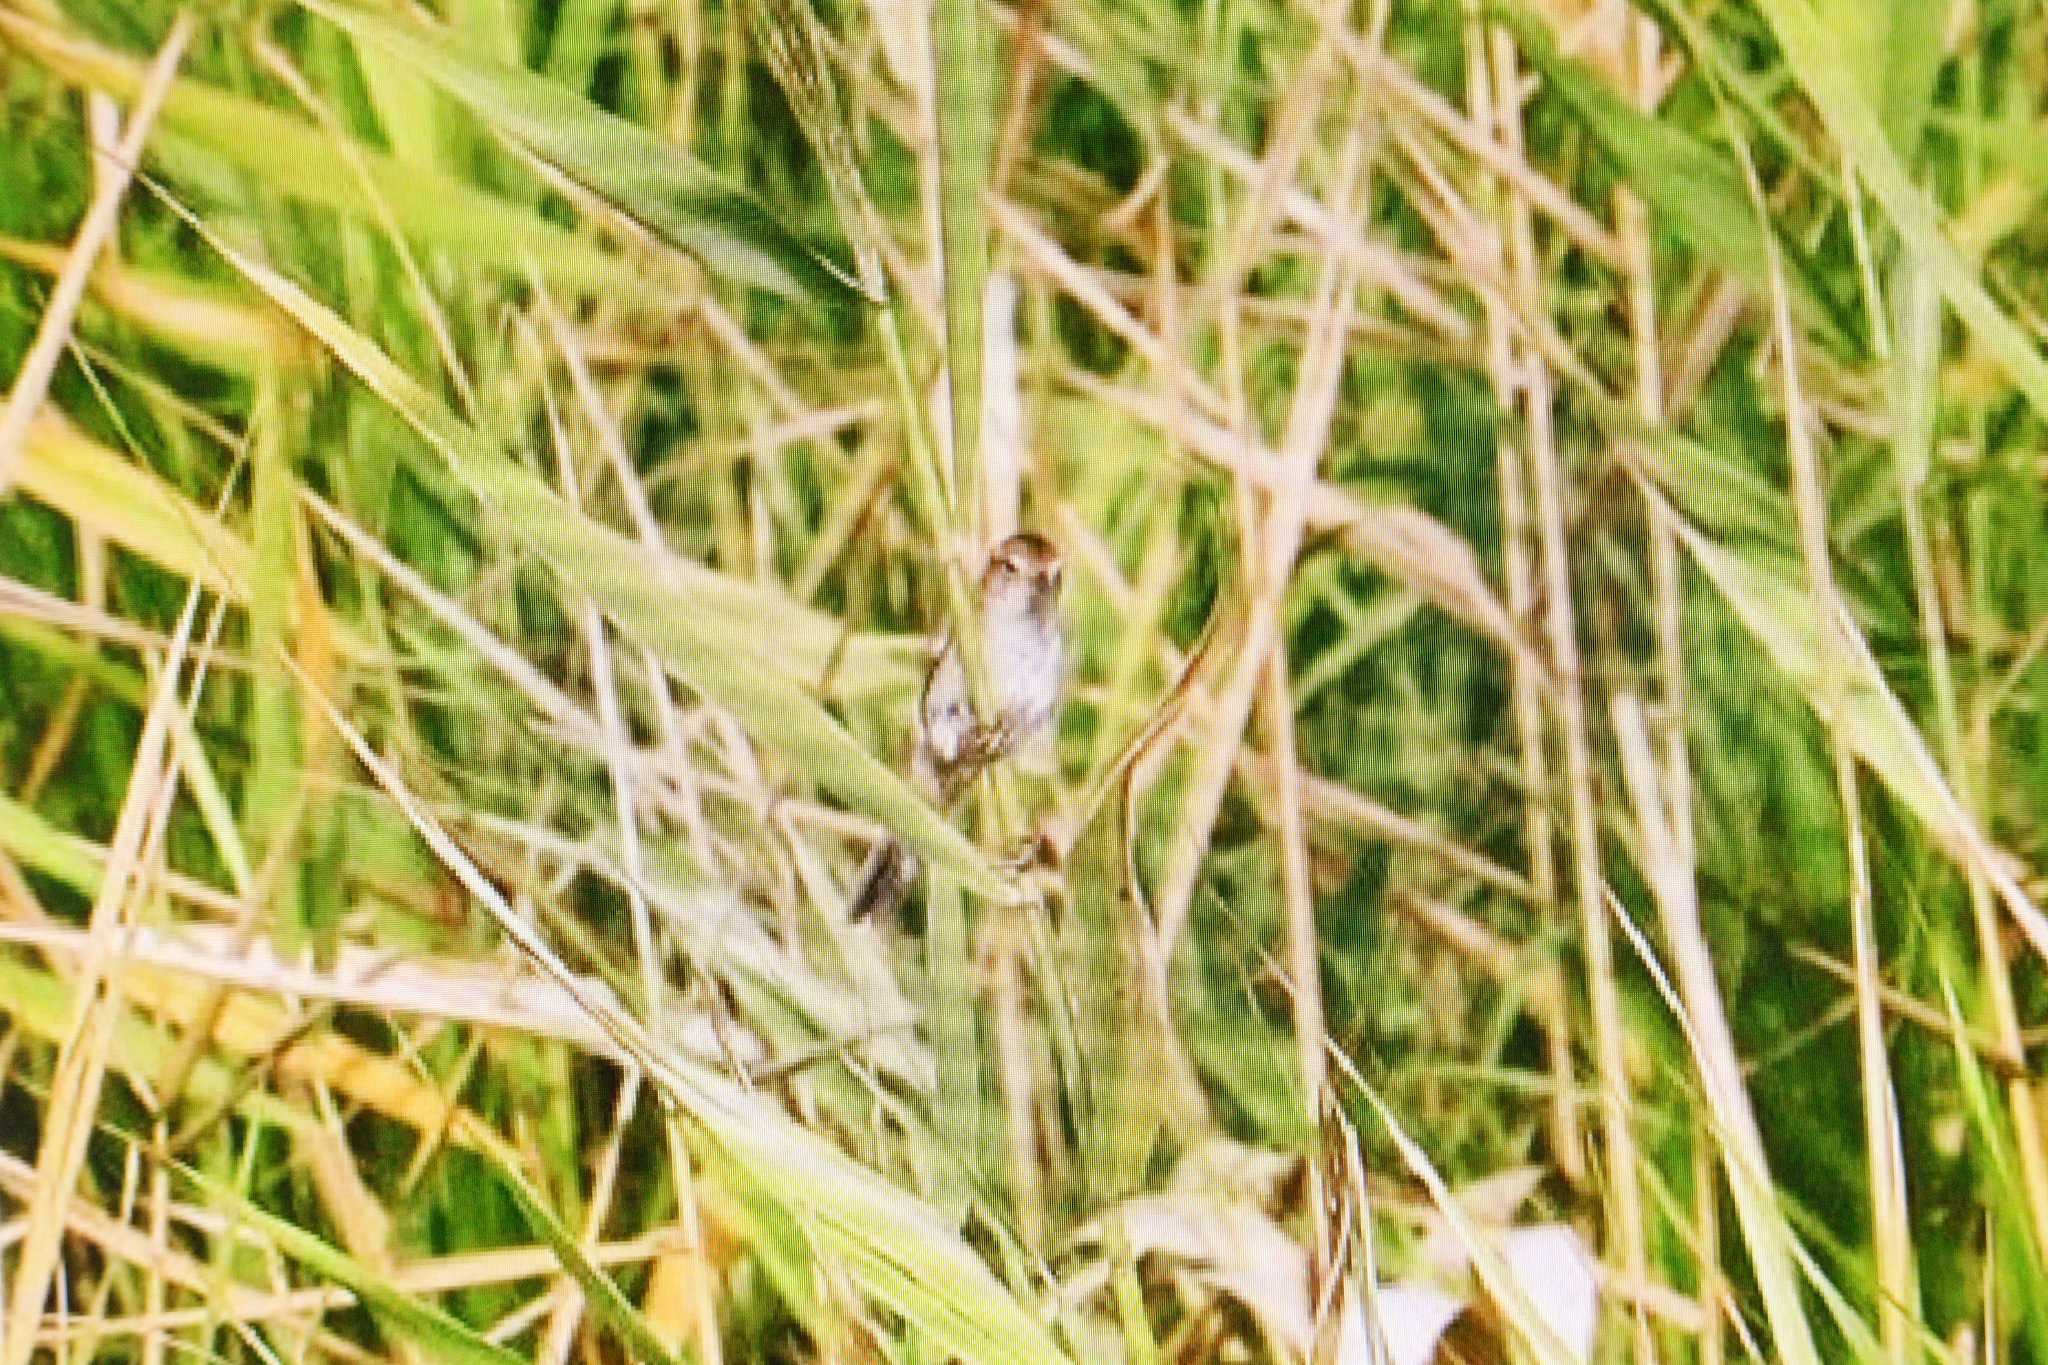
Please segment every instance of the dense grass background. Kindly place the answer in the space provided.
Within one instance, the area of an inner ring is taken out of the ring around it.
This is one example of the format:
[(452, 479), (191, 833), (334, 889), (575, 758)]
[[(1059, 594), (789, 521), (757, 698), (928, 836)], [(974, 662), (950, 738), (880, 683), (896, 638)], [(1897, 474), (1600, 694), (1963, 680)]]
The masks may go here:
[[(1344, 1360), (1535, 1359), (2048, 1361), (2042, 867), (2048, 798), (2048, 543), (2042, 453), (2048, 15), (2022, 0), (1360, 0), (1360, 4), (454, 0), (429, 13), (322, 0), (180, 8), (152, 0), (3, 0), (0, 19), (0, 1279), (0, 1359)], [(1019, 524), (1065, 547), (1073, 691), (1053, 755), (1000, 769), (949, 816), (901, 777), (925, 637), (970, 615), (983, 547)], [(918, 846), (934, 873), (902, 921), (849, 927), (846, 884), (883, 828)]]

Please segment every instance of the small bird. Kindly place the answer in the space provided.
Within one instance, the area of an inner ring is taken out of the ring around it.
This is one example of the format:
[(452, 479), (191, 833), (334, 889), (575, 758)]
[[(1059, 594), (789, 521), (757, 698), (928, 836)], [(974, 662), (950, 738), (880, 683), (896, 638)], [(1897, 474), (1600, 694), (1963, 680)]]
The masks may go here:
[[(960, 650), (948, 631), (926, 677), (918, 707), (918, 733), (912, 772), (948, 806), (982, 769), (1050, 726), (1057, 714), (1064, 677), (1064, 644), (1057, 611), (1064, 566), (1059, 549), (1043, 536), (1027, 532), (1009, 536), (995, 548), (979, 583), (982, 648), (997, 714), (987, 722), (978, 722)], [(895, 908), (921, 870), (918, 860), (900, 841), (888, 837), (871, 852), (855, 882), (848, 913), (853, 920)]]

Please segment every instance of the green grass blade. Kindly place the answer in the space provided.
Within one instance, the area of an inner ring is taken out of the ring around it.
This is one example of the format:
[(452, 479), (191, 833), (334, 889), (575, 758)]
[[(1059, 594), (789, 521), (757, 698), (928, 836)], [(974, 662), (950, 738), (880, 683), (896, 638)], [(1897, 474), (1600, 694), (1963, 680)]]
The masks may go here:
[(100, 883), (104, 854), (96, 846), (47, 822), (38, 812), (6, 795), (0, 793), (0, 851), (27, 869), (45, 875), (86, 897), (95, 894)]
[[(1723, 150), (1675, 123), (1640, 112), (1603, 79), (1559, 51), (1546, 25), (1515, 7), (1502, 6), (1495, 15), (1513, 29), (1523, 51), (1553, 91), (1574, 111), (1622, 173), (1623, 180), (1655, 210), (1656, 220), (1702, 256), (1760, 291), (1768, 287), (1761, 231), (1734, 160)], [(1803, 320), (1839, 337), (1844, 332), (1833, 304), (1817, 284), (1811, 260), (1795, 244), (1780, 241), (1791, 272), (1794, 299)]]
[(1887, 213), (1907, 249), (1920, 258), (1965, 326), (2023, 393), (2038, 414), (2048, 418), (2048, 362), (2021, 328), (1996, 305), (1973, 267), (1944, 235), (1937, 206), (1912, 180), (1887, 139), (1885, 127), (1856, 86), (1854, 71), (1805, 0), (1758, 0), (1784, 50), (1786, 60), (1817, 107), (1830, 135), (1853, 161), (1860, 177)]
[(1147, 913), (1134, 899), (1124, 838), (1132, 793), (1120, 781), (1111, 799), (1103, 801), (1077, 839), (1069, 861), (1070, 900), (1059, 926), (1061, 985), (1071, 996), (1081, 1072), (1073, 1081), (1072, 1105), (1090, 1197), (1103, 1206), (1126, 1198), (1143, 1189), (1143, 1176), (1170, 1108), (1155, 1088), (1169, 1065), (1142, 990), (1137, 985), (1148, 970), (1136, 934), (1137, 918)]
[(672, 1365), (676, 1358), (666, 1349), (646, 1317), (627, 1300), (610, 1276), (591, 1260), (581, 1243), (553, 1212), (542, 1192), (534, 1188), (503, 1147), (492, 1142), (479, 1148), (534, 1229), (554, 1252), (565, 1270), (575, 1279), (592, 1311), (617, 1331), (635, 1359)]
[(1814, 0), (1816, 15), (1833, 36), (1835, 50), (1865, 100), (1880, 116), (1887, 139), (1899, 156), (1910, 159), (1919, 140), (1945, 54), (1943, 38), (1948, 19), (1949, 0)]
[(16, 472), (19, 490), (73, 519), (81, 527), (175, 573), (238, 602), (246, 601), (253, 557), (251, 546), (211, 513), (196, 506), (156, 473), (128, 460), (49, 410), (32, 422)]
[(862, 1286), (924, 1332), (932, 1342), (963, 1361), (1047, 1365), (1067, 1360), (1041, 1325), (928, 1206), (865, 1169), (761, 1098), (692, 1063), (679, 1060), (661, 1069), (661, 1079), (731, 1159), (728, 1168), (773, 1203), (793, 1209), (814, 1245), (842, 1260)]
[(808, 295), (822, 300), (851, 297), (854, 292), (844, 275), (793, 234), (782, 218), (743, 188), (724, 180), (677, 146), (588, 102), (577, 94), (533, 72), (481, 58), (457, 41), (425, 28), (325, 0), (302, 0), (306, 7), (366, 42), (409, 63), (491, 126), (550, 163), (667, 242), (698, 257), (715, 273), (788, 296)]
[(285, 1254), (325, 1278), (348, 1288), (372, 1311), (384, 1326), (427, 1350), (429, 1359), (454, 1365), (518, 1365), (522, 1358), (497, 1346), (446, 1313), (394, 1285), (322, 1239), (255, 1206), (232, 1189), (186, 1168), (184, 1174), (205, 1197), (207, 1204), (262, 1232)]
[(948, 367), (954, 440), (953, 465), (961, 522), (972, 541), (979, 541), (983, 498), (980, 475), (983, 369), (983, 303), (988, 267), (988, 223), (982, 200), (989, 176), (992, 107), (989, 50), (981, 32), (977, 0), (936, 0), (932, 26), (935, 60)]
[(927, 886), (925, 951), (933, 991), (927, 1014), (937, 1069), (932, 1124), (947, 1159), (935, 1173), (936, 1191), (933, 1202), (950, 1221), (963, 1222), (976, 1180), (981, 1176), (983, 1079), (977, 1004), (979, 989), (971, 967), (974, 961), (964, 900), (956, 881), (942, 873), (934, 873)]
[(1943, 37), (1949, 21), (1950, 0), (1891, 0), (1886, 13), (1888, 24), (1883, 40), (1884, 69), (1879, 88), (1883, 124), (1889, 141), (1900, 157), (1910, 159), (1918, 146), (1946, 54)]
[[(376, 215), (362, 182), (365, 178), (404, 234), (505, 274), (522, 274), (531, 260), (551, 284), (576, 293), (604, 292), (621, 298), (680, 294), (586, 237), (546, 221), (532, 210), (425, 167), (411, 165), (369, 146), (354, 143), (344, 153), (323, 130), (269, 106), (191, 77), (175, 80), (165, 100), (151, 159), (177, 168), (201, 154), (210, 165), (223, 160), (274, 192), (367, 219)], [(59, 75), (125, 99), (135, 98), (143, 79), (143, 63), (0, 10), (0, 35), (19, 43)]]
[[(1925, 825), (1960, 867), (1977, 869), (1990, 878), (2018, 924), (2038, 952), (2048, 956), (2048, 921), (1988, 843), (1948, 782), (1922, 734), (1885, 679), (1862, 634), (1847, 614), (1838, 624), (1839, 659), (1824, 659), (1815, 603), (1791, 562), (1762, 553), (1740, 554), (1721, 547), (1681, 521), (1675, 524), (1690, 553), (1749, 631), (1823, 721), (1838, 729), (1840, 738)], [(1827, 705), (1831, 687), (1840, 687), (1838, 707)], [(1840, 671), (1831, 679), (1825, 670), (1831, 665)]]

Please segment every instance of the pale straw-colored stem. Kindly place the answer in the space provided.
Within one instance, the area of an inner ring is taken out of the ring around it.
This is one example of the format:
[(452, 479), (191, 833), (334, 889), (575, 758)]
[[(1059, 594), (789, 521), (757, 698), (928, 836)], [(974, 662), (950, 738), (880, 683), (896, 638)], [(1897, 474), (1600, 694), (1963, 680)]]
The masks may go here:
[[(1619, 992), (1605, 907), (1589, 730), (1585, 714), (1564, 509), (1564, 472), (1554, 441), (1552, 375), (1547, 360), (1532, 351), (1524, 355), (1522, 409), (1528, 436), (1545, 610), (1543, 623), (1552, 668), (1560, 681), (1558, 707), (1563, 739), (1574, 887), (1584, 939), (1605, 1152), (1609, 1234), (1625, 1275), (1637, 1281), (1647, 1279), (1647, 1251)], [(1537, 315), (1542, 294), (1532, 230), (1526, 217), (1510, 223), (1510, 266), (1521, 312)], [(1511, 44), (1497, 46), (1494, 78), (1503, 136), (1519, 152), (1519, 116), (1510, 118), (1507, 111), (1519, 109), (1520, 68)], [(1642, 1362), (1657, 1358), (1646, 1315), (1633, 1314), (1635, 1358)]]
[(1801, 346), (1792, 321), (1782, 262), (1761, 187), (1744, 141), (1731, 137), (1759, 216), (1771, 289), (1771, 317), (1781, 377), (1793, 502), (1819, 637), (1820, 695), (1813, 700), (1829, 732), (1850, 876), (1849, 897), (1858, 1044), (1877, 1278), (1877, 1315), (1887, 1359), (1906, 1361), (1920, 1309), (1907, 1202), (1903, 1140), (1883, 1032), (1872, 889), (1855, 757), (1841, 731), (1847, 683), (1841, 623), (1848, 611), (1836, 588), (1828, 542), (1827, 496), (1800, 373)]
[[(1519, 651), (1511, 656), (1510, 687), (1524, 794), (1522, 824), (1530, 884), (1540, 903), (1556, 904), (1558, 887), (1549, 770), (1539, 684), (1539, 660)], [(1532, 622), (1536, 610), (1531, 548), (1532, 516), (1527, 492), (1526, 453), (1505, 432), (1498, 438), (1496, 464), (1501, 520), (1501, 554), (1508, 612), (1515, 623)], [(1581, 1186), (1587, 1174), (1571, 1046), (1572, 1035), (1568, 1000), (1558, 992), (1544, 1010), (1547, 1059), (1551, 1074), (1550, 1140), (1554, 1160), (1568, 1181)], [(1493, 63), (1514, 60), (1507, 34), (1481, 30), (1475, 12), (1468, 40), (1468, 92), (1473, 122), (1500, 139), (1503, 161), (1520, 165), (1520, 103), (1496, 104)], [(1522, 358), (1506, 307), (1491, 297), (1484, 299), (1488, 373), (1503, 411), (1513, 411), (1519, 394)], [(1505, 181), (1499, 188), (1505, 224), (1495, 231), (1494, 253), (1503, 262), (1509, 257), (1506, 236), (1530, 233), (1530, 208), (1520, 185)]]

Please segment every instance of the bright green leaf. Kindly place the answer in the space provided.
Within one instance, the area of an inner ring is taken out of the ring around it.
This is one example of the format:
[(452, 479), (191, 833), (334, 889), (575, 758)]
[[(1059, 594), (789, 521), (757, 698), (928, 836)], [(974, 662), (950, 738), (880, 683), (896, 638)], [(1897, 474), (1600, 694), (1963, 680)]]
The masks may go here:
[(722, 179), (677, 146), (588, 102), (577, 94), (533, 72), (482, 58), (448, 35), (327, 0), (301, 0), (308, 9), (408, 63), (490, 125), (554, 166), (668, 243), (691, 252), (718, 274), (787, 295), (808, 294), (822, 299), (847, 298), (853, 293), (844, 276), (793, 234), (780, 216), (741, 187)]

